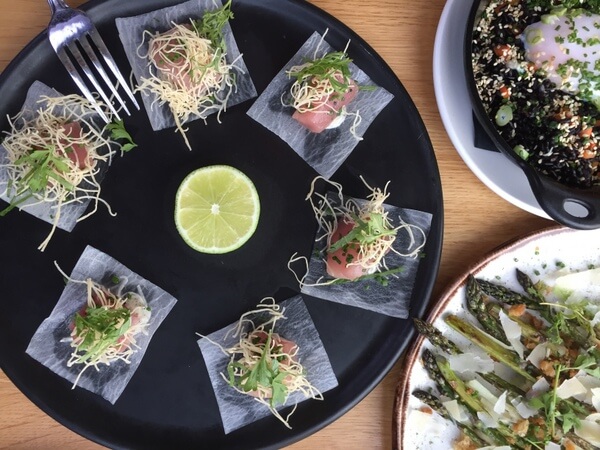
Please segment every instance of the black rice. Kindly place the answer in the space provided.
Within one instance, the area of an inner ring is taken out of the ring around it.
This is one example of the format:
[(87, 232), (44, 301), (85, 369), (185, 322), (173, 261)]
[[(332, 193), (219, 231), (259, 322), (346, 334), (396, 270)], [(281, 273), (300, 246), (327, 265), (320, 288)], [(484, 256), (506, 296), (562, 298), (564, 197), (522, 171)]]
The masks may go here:
[[(512, 148), (537, 170), (566, 185), (586, 188), (600, 184), (600, 112), (593, 104), (580, 99), (576, 96), (559, 90), (526, 59), (524, 46), (521, 36), (527, 26), (541, 20), (541, 16), (548, 13), (551, 7), (550, 2), (527, 0), (492, 0), (474, 31), (472, 61), (476, 84), (483, 104), (491, 121), (496, 124), (499, 132)], [(512, 109), (512, 119), (505, 121), (496, 118), (499, 109), (506, 104)], [(543, 3), (549, 4), (546, 8), (542, 7)]]

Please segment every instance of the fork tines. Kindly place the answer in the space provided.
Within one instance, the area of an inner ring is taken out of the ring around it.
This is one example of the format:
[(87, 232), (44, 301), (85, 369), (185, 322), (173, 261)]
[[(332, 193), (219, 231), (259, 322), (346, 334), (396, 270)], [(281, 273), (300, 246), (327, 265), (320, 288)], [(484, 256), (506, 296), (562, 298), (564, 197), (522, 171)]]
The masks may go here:
[(88, 87), (76, 65), (80, 67), (86, 78), (93, 86), (94, 91), (98, 93), (104, 102), (110, 109), (116, 118), (121, 119), (105, 90), (101, 86), (94, 72), (88, 63), (90, 62), (109, 88), (112, 95), (129, 116), (130, 112), (118, 90), (102, 63), (101, 59), (125, 92), (139, 111), (139, 105), (94, 25), (86, 14), (79, 10), (70, 8), (61, 1), (57, 4), (49, 0), (53, 11), (52, 19), (48, 30), (50, 41), (56, 53), (63, 64), (84, 96), (90, 101), (98, 113), (108, 123), (108, 117), (102, 109)]

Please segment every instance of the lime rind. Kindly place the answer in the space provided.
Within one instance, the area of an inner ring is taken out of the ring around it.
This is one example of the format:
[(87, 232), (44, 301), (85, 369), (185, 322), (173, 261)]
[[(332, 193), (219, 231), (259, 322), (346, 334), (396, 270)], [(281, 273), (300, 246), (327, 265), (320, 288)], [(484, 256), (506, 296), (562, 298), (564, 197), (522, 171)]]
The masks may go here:
[[(260, 203), (258, 194), (252, 181), (242, 172), (230, 166), (218, 165), (198, 169), (188, 175), (181, 184), (177, 192), (175, 202), (175, 221), (176, 227), (183, 240), (192, 248), (202, 253), (221, 254), (233, 251), (245, 244), (256, 231), (260, 214)], [(211, 214), (211, 209), (214, 204), (219, 204), (219, 214)]]

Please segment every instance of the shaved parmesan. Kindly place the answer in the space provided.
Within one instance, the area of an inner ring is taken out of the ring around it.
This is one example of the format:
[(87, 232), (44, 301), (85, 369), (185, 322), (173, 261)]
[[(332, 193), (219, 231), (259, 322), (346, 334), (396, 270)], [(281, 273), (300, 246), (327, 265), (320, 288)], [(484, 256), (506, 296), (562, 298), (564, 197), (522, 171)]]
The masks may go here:
[(531, 388), (526, 394), (526, 398), (530, 399), (538, 396), (548, 391), (550, 387), (550, 384), (544, 379), (546, 378), (540, 378)]
[(513, 349), (517, 352), (521, 359), (524, 359), (524, 354), (525, 348), (521, 341), (521, 335), (522, 333), (521, 328), (516, 322), (509, 318), (509, 317), (502, 309), (499, 314), (499, 318), (503, 329), (505, 334)]
[(579, 272), (571, 273), (557, 278), (555, 284), (555, 291), (557, 295), (565, 299), (567, 298), (575, 300), (592, 299), (600, 299), (600, 268), (593, 268), (595, 269), (586, 270)]
[(532, 363), (535, 367), (540, 368), (540, 364), (548, 355), (548, 344), (546, 343), (539, 344), (531, 351), (526, 360)]
[(531, 417), (536, 415), (539, 411), (536, 409), (532, 408), (524, 402), (520, 402), (516, 405), (516, 409), (519, 414), (522, 418), (527, 419)]
[(477, 411), (477, 416), (481, 421), (485, 427), (492, 428), (497, 428), (499, 424), (499, 422), (489, 414), (488, 413), (479, 411), (478, 413)]
[(575, 428), (575, 434), (595, 446), (600, 446), (600, 425), (594, 420), (588, 420), (588, 418), (596, 414), (592, 414), (585, 420), (581, 421), (580, 426)]
[(459, 422), (463, 422), (468, 420), (468, 414), (460, 404), (455, 400), (451, 400), (442, 403), (450, 415), (455, 421)]
[(561, 446), (558, 444), (553, 442), (549, 442), (547, 443), (546, 444), (544, 450), (561, 450)]
[[(477, 380), (472, 380), (465, 383), (470, 387), (476, 391), (479, 396), (482, 403), (488, 413), (489, 413), (490, 419), (497, 423), (502, 419), (510, 421), (516, 420), (520, 418), (514, 407), (511, 405), (506, 403), (506, 392), (499, 396), (494, 395), (491, 391), (486, 388), (482, 383)], [(501, 410), (503, 412), (498, 412), (497, 410)]]
[(562, 399), (566, 399), (576, 395), (585, 394), (587, 391), (585, 386), (581, 383), (577, 377), (565, 380), (556, 390), (556, 393), (558, 397)]
[(498, 400), (498, 397), (496, 396), (481, 383), (477, 380), (472, 380), (467, 382), (467, 385), (476, 391), (480, 396), (482, 401), (490, 406), (495, 404)]
[(448, 358), (449, 363), (452, 370), (458, 373), (488, 373), (493, 371), (494, 367), (494, 363), (492, 359), (488, 357), (477, 355), (473, 353), (461, 353), (463, 354), (450, 355)]
[(410, 414), (409, 419), (412, 425), (419, 429), (427, 427), (431, 424), (432, 420), (432, 414), (427, 413), (422, 411), (418, 409), (413, 409)]
[(497, 414), (502, 414), (505, 412), (506, 408), (506, 402), (507, 390), (500, 395), (500, 396), (494, 405), (494, 409), (493, 407), (494, 412), (499, 413)]
[(600, 413), (593, 413), (589, 415), (588, 415), (585, 420), (591, 421), (594, 422), (600, 422)]
[(600, 388), (592, 388), (591, 391), (592, 396), (591, 398), (591, 402), (596, 411), (600, 411)]
[[(593, 396), (596, 395), (600, 396), (600, 379), (593, 376), (587, 374), (583, 371), (580, 371), (576, 376), (576, 377), (586, 389), (585, 394), (580, 394), (575, 397), (579, 400), (585, 402), (589, 404), (593, 404)], [(599, 393), (594, 395), (594, 390)]]

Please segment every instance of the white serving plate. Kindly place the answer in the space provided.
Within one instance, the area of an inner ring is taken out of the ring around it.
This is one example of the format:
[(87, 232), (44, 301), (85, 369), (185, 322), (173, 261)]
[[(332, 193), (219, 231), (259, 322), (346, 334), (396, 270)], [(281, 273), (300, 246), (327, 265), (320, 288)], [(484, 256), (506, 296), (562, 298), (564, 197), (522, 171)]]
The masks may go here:
[[(554, 227), (532, 233), (501, 246), (464, 271), (433, 305), (427, 320), (432, 323), (461, 347), (466, 348), (466, 341), (453, 331), (449, 331), (443, 320), (444, 315), (454, 314), (466, 317), (465, 292), (465, 284), (469, 274), (498, 283), (502, 283), (511, 289), (522, 292), (515, 275), (516, 268), (530, 275), (534, 282), (544, 275), (558, 270), (557, 264), (565, 264), (569, 269), (580, 270), (588, 268), (590, 264), (598, 267), (600, 263), (600, 230), (587, 231), (575, 230), (563, 227)], [(434, 387), (420, 361), (422, 350), (430, 345), (422, 337), (418, 337), (407, 354), (404, 369), (398, 386), (394, 411), (394, 447), (398, 449), (415, 450), (438, 450), (442, 448), (451, 448), (453, 442), (459, 435), (458, 429), (435, 413), (425, 423), (410, 413), (425, 405), (410, 394), (416, 389), (426, 389)]]

